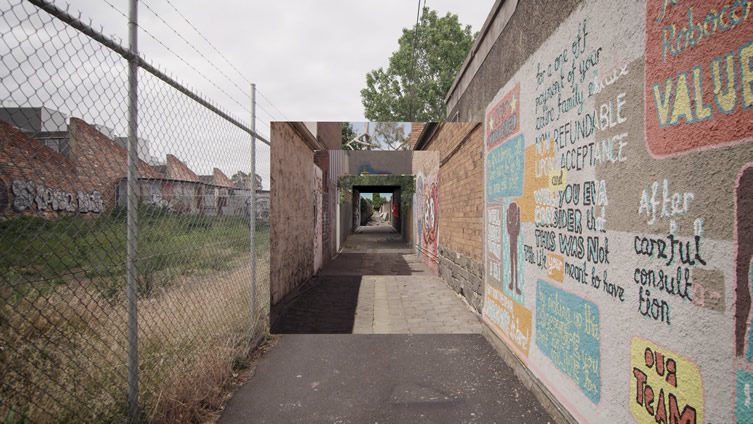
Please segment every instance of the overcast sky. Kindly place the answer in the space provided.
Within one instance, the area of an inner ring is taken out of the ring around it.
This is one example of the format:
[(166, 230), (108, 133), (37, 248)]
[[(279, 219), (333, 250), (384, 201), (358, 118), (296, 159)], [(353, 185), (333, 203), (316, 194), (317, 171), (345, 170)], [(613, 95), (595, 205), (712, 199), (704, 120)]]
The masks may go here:
[[(362, 121), (364, 115), (359, 93), (365, 84), (365, 75), (368, 71), (387, 64), (388, 57), (395, 50), (403, 28), (412, 26), (416, 21), (417, 2), (406, 0), (294, 0), (272, 1), (230, 0), (171, 0), (172, 4), (222, 52), (282, 113), (273, 108), (264, 98), (258, 99), (265, 110), (259, 112), (263, 120), (269, 120), (267, 112), (277, 119), (282, 119), (282, 114), (292, 120), (319, 120)], [(155, 12), (241, 85), (246, 84), (188, 25), (165, 0), (141, 0), (139, 24), (157, 36), (177, 53), (190, 60), (200, 70), (239, 98), (247, 97), (203, 60), (151, 12)], [(147, 57), (171, 70), (183, 80), (224, 104), (225, 96), (146, 35), (140, 34), (140, 49)], [(461, 23), (471, 25), (474, 32), (480, 29), (493, 4), (494, 0), (427, 0), (427, 5), (443, 14), (450, 12), (457, 14)], [(102, 0), (70, 0), (71, 6), (105, 27), (105, 32), (117, 34), (127, 41), (125, 24), (122, 17)], [(128, 0), (108, 0), (117, 8), (127, 13)], [(55, 0), (59, 4), (65, 4), (63, 0)]]
[[(139, 51), (145, 59), (244, 122), (250, 122), (250, 81), (257, 83), (257, 132), (268, 138), (270, 120), (313, 121), (365, 121), (360, 96), (368, 71), (387, 65), (403, 29), (415, 25), (418, 0), (289, 0), (263, 1), (241, 0), (139, 0)], [(0, 49), (6, 84), (0, 86), (4, 106), (45, 106), (115, 130), (116, 135), (126, 135), (126, 62), (91, 40), (74, 39), (82, 35), (21, 0), (14, 0), (7, 6), (11, 11), (0, 18), (4, 36)], [(250, 148), (242, 132), (141, 71), (139, 80), (140, 121), (139, 136), (149, 140), (151, 154), (162, 161), (168, 153), (176, 155), (199, 174), (210, 174), (215, 166), (230, 176), (239, 169), (248, 172)], [(80, 18), (127, 47), (128, 0), (50, 0)], [(479, 31), (495, 0), (428, 0), (427, 5), (442, 14), (457, 13), (462, 24), (471, 25), (473, 32)], [(257, 172), (263, 177), (265, 189), (269, 187), (269, 146), (258, 143)]]

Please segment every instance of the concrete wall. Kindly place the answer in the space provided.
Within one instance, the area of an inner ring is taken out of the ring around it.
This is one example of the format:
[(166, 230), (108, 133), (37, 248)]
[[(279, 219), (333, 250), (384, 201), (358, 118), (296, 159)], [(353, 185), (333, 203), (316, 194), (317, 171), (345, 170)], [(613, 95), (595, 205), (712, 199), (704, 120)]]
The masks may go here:
[(317, 122), (317, 140), (328, 150), (336, 150), (341, 149), (341, 122)]
[(314, 173), (314, 148), (310, 146), (309, 134), (304, 133), (292, 123), (274, 121), (271, 125), (271, 196), (270, 219), (271, 223), (270, 244), (270, 262), (271, 304), (276, 304), (311, 277), (314, 271), (314, 254), (313, 250), (315, 230)]
[(461, 70), (460, 79), (447, 96), (448, 121), (478, 122), (484, 120), (484, 110), (499, 89), (520, 68), (530, 53), (538, 49), (581, 2), (581, 0), (557, 0), (556, 4), (549, 0), (497, 0), (481, 32), (485, 37), (477, 40), (468, 59), (465, 69)]
[(483, 319), (540, 385), (579, 422), (751, 422), (753, 415), (750, 393), (753, 382), (753, 339), (750, 335), (753, 244), (753, 15), (750, 1), (641, 1), (591, 0), (575, 6), (570, 2), (557, 2), (557, 14), (538, 1), (520, 2), (483, 66), (456, 103), (462, 117), (484, 117), (485, 287)]

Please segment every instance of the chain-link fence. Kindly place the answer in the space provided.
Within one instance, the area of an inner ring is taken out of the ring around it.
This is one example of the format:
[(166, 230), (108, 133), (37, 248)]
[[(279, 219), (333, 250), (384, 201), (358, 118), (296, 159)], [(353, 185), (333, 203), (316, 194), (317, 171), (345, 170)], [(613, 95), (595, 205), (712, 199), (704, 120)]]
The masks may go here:
[[(0, 419), (9, 422), (120, 422), (132, 419), (155, 422), (201, 421), (224, 400), (227, 383), (257, 338), (267, 332), (269, 307), (268, 236), (268, 191), (259, 190), (252, 164), (252, 126), (230, 116), (135, 56), (129, 56), (128, 49), (57, 6), (44, 0), (8, 0), (0, 8), (0, 224)], [(137, 131), (129, 141), (129, 94), (137, 94)], [(129, 90), (129, 62), (139, 65), (137, 90)], [(268, 145), (257, 141), (256, 164), (269, 161)], [(249, 92), (240, 94), (250, 112), (255, 109)], [(129, 143), (137, 178), (129, 178)], [(128, 266), (134, 270), (130, 303), (128, 293)], [(129, 350), (129, 334), (137, 349)], [(129, 305), (137, 313), (129, 319)]]

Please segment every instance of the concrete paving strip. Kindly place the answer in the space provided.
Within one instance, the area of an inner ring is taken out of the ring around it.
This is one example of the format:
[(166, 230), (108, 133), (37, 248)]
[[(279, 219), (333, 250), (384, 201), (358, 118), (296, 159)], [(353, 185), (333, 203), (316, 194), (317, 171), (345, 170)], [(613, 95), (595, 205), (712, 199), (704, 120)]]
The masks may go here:
[(533, 396), (519, 381), (482, 336), (477, 334), (389, 335), (322, 335), (298, 334), (281, 336), (278, 345), (260, 360), (254, 377), (235, 394), (228, 404), (219, 422), (225, 424), (248, 423), (545, 423), (553, 422)]

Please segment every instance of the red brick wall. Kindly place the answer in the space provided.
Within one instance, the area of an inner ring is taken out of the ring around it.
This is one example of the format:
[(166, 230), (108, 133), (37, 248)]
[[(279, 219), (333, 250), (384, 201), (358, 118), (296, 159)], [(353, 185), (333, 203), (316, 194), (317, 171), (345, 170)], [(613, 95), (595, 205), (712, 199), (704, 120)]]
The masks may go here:
[(449, 122), (440, 124), (433, 136), (424, 146), (424, 150), (436, 150), (440, 153), (439, 184), (439, 210), (438, 251), (440, 276), (455, 290), (465, 296), (471, 305), (480, 311), (483, 300), (483, 242), (482, 238), (483, 224), (483, 126), (479, 123), (453, 123)]
[[(73, 204), (78, 202), (78, 192), (88, 195), (98, 192), (105, 211), (116, 205), (116, 194), (119, 181), (127, 175), (127, 151), (80, 119), (72, 118), (69, 126), (70, 148), (69, 158), (48, 148), (38, 141), (27, 136), (7, 123), (0, 122), (0, 179), (2, 183), (0, 199), (0, 214), (8, 218), (19, 213), (12, 208), (16, 195), (12, 189), (13, 181), (33, 183), (34, 190), (29, 186), (25, 193), (32, 196), (39, 185), (45, 186), (53, 194), (47, 207), (40, 207), (37, 201), (34, 206), (21, 212), (23, 214), (40, 214), (51, 218), (61, 212), (74, 212), (78, 209)], [(139, 176), (144, 177), (158, 178), (160, 174), (142, 160), (137, 165)], [(52, 203), (65, 204), (66, 208), (55, 208)]]
[(439, 224), (440, 244), (477, 261), (482, 261), (483, 251), (482, 239), (483, 213), (483, 132), (480, 124), (468, 123), (442, 123), (433, 138), (426, 146), (425, 150), (437, 150), (440, 154), (440, 179), (439, 200), (442, 212)]
[(170, 179), (199, 182), (200, 180), (197, 174), (192, 171), (189, 167), (175, 156), (169, 153), (166, 158), (166, 177)]
[[(107, 210), (116, 204), (116, 188), (121, 178), (127, 177), (127, 150), (120, 146), (90, 125), (77, 118), (71, 118), (69, 128), (71, 140), (71, 157), (74, 161), (79, 183), (84, 187), (89, 187), (93, 190), (101, 191)], [(139, 177), (158, 178), (162, 176), (144, 161), (138, 160), (137, 171)]]
[(229, 178), (218, 168), (213, 168), (213, 184), (225, 187), (234, 187), (233, 181)]
[[(48, 187), (68, 192), (75, 192), (82, 189), (88, 191), (84, 188), (78, 187), (74, 164), (63, 155), (52, 150), (36, 140), (29, 137), (5, 122), (0, 122), (0, 185), (0, 191), (6, 194), (0, 199), (0, 213), (7, 218), (15, 214), (13, 207), (14, 198), (12, 186), (14, 181), (30, 181), (36, 184), (42, 184)], [(24, 211), (25, 214), (33, 213), (31, 209)]]
[(410, 149), (413, 149), (417, 141), (420, 134), (425, 126), (425, 124), (420, 122), (415, 122), (411, 124), (411, 131), (409, 135), (408, 140), (406, 143)]

